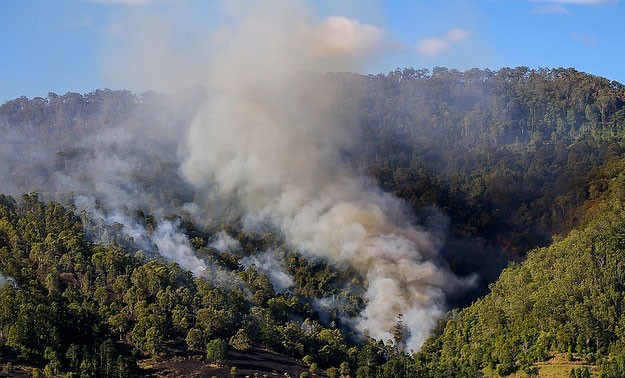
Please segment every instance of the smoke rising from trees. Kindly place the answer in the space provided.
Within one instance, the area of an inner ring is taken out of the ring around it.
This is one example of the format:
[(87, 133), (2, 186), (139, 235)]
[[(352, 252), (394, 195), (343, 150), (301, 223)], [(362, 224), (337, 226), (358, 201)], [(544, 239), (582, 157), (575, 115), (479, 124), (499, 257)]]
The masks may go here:
[[(367, 279), (368, 286), (366, 296), (368, 303), (356, 323), (358, 329), (378, 339), (391, 339), (393, 326), (402, 316), (409, 333), (407, 344), (409, 348), (417, 349), (445, 309), (445, 291), (464, 283), (435, 263), (439, 242), (426, 230), (409, 223), (410, 216), (402, 202), (377, 188), (371, 180), (355, 171), (342, 155), (354, 149), (358, 137), (354, 121), (337, 106), (340, 87), (323, 84), (329, 81), (313, 80), (327, 70), (347, 70), (353, 68), (358, 58), (380, 46), (380, 31), (375, 27), (336, 17), (319, 22), (310, 21), (302, 10), (285, 3), (279, 12), (259, 7), (244, 12), (227, 35), (223, 35), (203, 75), (209, 99), (200, 109), (190, 128), (182, 170), (184, 177), (200, 191), (212, 195), (219, 193), (225, 198), (237, 198), (246, 227), (253, 230), (269, 227), (280, 230), (289, 244), (311, 257), (322, 258), (340, 267), (351, 267)], [(345, 32), (365, 39), (343, 38)]]
[[(122, 223), (121, 232), (145, 248), (160, 252), (167, 260), (175, 261), (198, 276), (228, 275), (193, 255), (189, 241), (165, 215), (172, 209), (193, 209), (195, 220), (209, 222), (205, 217), (216, 219), (240, 218), (247, 232), (277, 230), (287, 244), (311, 258), (321, 258), (340, 268), (350, 268), (365, 278), (367, 304), (359, 317), (350, 322), (360, 331), (380, 340), (392, 339), (395, 325), (400, 319), (407, 328), (407, 348), (418, 349), (445, 310), (445, 293), (472, 282), (459, 279), (439, 264), (440, 234), (414, 224), (412, 215), (403, 202), (378, 188), (373, 180), (354, 167), (347, 157), (358, 148), (359, 132), (356, 116), (345, 111), (338, 99), (345, 97), (341, 86), (333, 82), (331, 72), (356, 70), (360, 61), (390, 47), (383, 30), (340, 16), (316, 21), (303, 3), (285, 2), (268, 5), (261, 3), (232, 10), (233, 23), (211, 35), (206, 35), (193, 59), (183, 54), (171, 55), (171, 41), (158, 39), (163, 33), (150, 33), (159, 24), (150, 21), (129, 35), (124, 59), (110, 71), (121, 70), (120, 77), (135, 73), (148, 87), (155, 76), (154, 87), (174, 88), (192, 83), (200, 84), (207, 93), (162, 106), (144, 107), (141, 99), (135, 99), (132, 119), (99, 119), (110, 126), (90, 135), (88, 124), (75, 143), (50, 147), (47, 140), (39, 140), (24, 154), (40, 162), (41, 173), (36, 188), (54, 193), (71, 191), (94, 196), (94, 201), (75, 200), (75, 205), (109, 227)], [(136, 207), (150, 210), (156, 216), (154, 231), (134, 221), (131, 214)], [(8, 187), (15, 193), (33, 186), (21, 185), (33, 176), (29, 173)], [(189, 203), (174, 203), (156, 193), (172, 192)], [(184, 73), (184, 84), (177, 83), (181, 76), (169, 73), (173, 68)], [(226, 249), (227, 239), (223, 234), (215, 240)], [(287, 276), (280, 276), (282, 289), (290, 286)], [(146, 67), (147, 76), (140, 76), (134, 67)], [(272, 260), (261, 254), (257, 263), (266, 264)], [(147, 166), (148, 161), (166, 169), (157, 171)], [(153, 57), (165, 54), (168, 59), (161, 64)], [(156, 182), (165, 190), (153, 190)], [(6, 149), (7, 161), (14, 151)], [(149, 46), (136, 42), (150, 40)]]

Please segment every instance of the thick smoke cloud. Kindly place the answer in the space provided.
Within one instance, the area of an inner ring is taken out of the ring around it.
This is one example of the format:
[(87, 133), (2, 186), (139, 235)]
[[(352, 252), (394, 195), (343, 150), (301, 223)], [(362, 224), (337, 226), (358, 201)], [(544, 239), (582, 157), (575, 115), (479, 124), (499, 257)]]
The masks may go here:
[[(369, 59), (390, 46), (382, 29), (352, 19), (336, 16), (317, 21), (302, 2), (278, 1), (240, 4), (229, 8), (232, 23), (212, 34), (198, 36), (198, 54), (169, 56), (171, 39), (159, 40), (161, 24), (149, 22), (127, 36), (128, 48), (107, 75), (133, 76), (156, 89), (175, 88), (194, 82), (205, 88), (206, 96), (194, 94), (194, 100), (147, 109), (137, 108), (137, 116), (80, 137), (72, 145), (49, 147), (43, 140), (31, 148), (23, 136), (18, 136), (26, 158), (41, 162), (40, 187), (53, 192), (72, 192), (93, 196), (75, 198), (77, 207), (84, 210), (96, 221), (117, 229), (147, 251), (157, 252), (197, 275), (225, 284), (243, 285), (231, 274), (196, 257), (177, 225), (165, 219), (169, 209), (188, 211), (199, 224), (240, 218), (247, 232), (276, 230), (286, 243), (311, 258), (322, 258), (340, 269), (349, 268), (365, 277), (367, 306), (353, 322), (355, 328), (378, 339), (388, 340), (400, 318), (407, 329), (406, 347), (417, 350), (445, 310), (445, 293), (468, 283), (457, 278), (439, 264), (438, 252), (443, 242), (438, 235), (411, 222), (413, 218), (404, 203), (379, 189), (372, 180), (354, 168), (346, 158), (358, 148), (358, 120), (342, 106), (343, 90), (328, 72), (357, 70), (361, 59)], [(242, 262), (268, 271), (285, 272), (270, 250)], [(153, 231), (136, 221), (131, 213), (137, 208), (149, 210), (156, 217)], [(239, 246), (223, 232), (209, 245), (221, 251), (235, 251)], [(292, 284), (287, 274), (270, 276), (277, 291), (289, 288)], [(161, 194), (173, 190), (188, 203), (171, 203)], [(1, 160), (12, 161), (15, 151), (7, 146), (0, 149)], [(25, 190), (26, 176), (10, 185), (16, 195)], [(165, 54), (168, 60), (151, 59)], [(132, 24), (142, 24), (141, 17)]]
[(209, 99), (191, 125), (182, 170), (184, 175), (198, 190), (237, 199), (247, 228), (253, 230), (270, 226), (280, 230), (288, 243), (309, 256), (324, 259), (340, 267), (351, 267), (364, 276), (367, 282), (367, 305), (356, 322), (358, 329), (378, 339), (392, 339), (391, 331), (401, 317), (408, 330), (407, 348), (418, 349), (444, 310), (445, 291), (463, 283), (434, 263), (440, 242), (425, 230), (413, 225), (403, 203), (378, 189), (369, 179), (356, 173), (343, 158), (343, 154), (352, 150), (357, 139), (356, 130), (336, 104), (341, 89), (322, 77), (325, 70), (352, 70), (359, 57), (379, 46), (382, 32), (373, 26), (335, 17), (319, 22), (310, 21), (302, 10), (285, 3), (279, 12), (260, 6), (243, 13), (215, 51), (204, 75)]

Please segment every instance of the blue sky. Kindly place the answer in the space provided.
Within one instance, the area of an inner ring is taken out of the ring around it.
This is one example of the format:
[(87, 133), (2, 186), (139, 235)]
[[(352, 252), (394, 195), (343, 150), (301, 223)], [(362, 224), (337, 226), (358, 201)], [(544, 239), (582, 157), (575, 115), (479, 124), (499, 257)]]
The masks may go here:
[[(440, 66), (464, 70), (474, 67), (495, 69), (522, 65), (532, 67), (569, 67), (625, 83), (625, 49), (622, 44), (625, 33), (625, 3), (618, 0), (506, 0), (394, 1), (319, 0), (308, 3), (307, 7), (318, 20), (331, 16), (340, 16), (379, 28), (391, 48), (384, 50), (362, 67), (362, 73), (386, 73), (398, 67), (430, 68)], [(49, 91), (63, 94), (69, 91), (84, 93), (100, 88), (142, 90), (151, 89), (111, 76), (107, 66), (116, 59), (116, 45), (124, 42), (125, 35), (119, 32), (120, 25), (128, 26), (128, 20), (153, 19), (174, 19), (181, 45), (193, 45), (228, 21), (228, 7), (246, 5), (244, 0), (225, 6), (223, 1), (171, 0), (1, 0), (0, 8), (0, 102), (23, 95), (45, 97)]]

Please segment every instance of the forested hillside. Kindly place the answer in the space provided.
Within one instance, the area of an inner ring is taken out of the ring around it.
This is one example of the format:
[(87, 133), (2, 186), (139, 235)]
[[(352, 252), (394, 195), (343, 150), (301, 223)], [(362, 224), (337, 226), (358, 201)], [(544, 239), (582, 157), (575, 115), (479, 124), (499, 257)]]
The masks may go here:
[[(313, 80), (330, 81), (343, 95), (339, 100), (343, 113), (357, 115), (362, 140), (346, 157), (376, 177), (384, 189), (396, 193), (417, 210), (434, 203), (451, 218), (455, 231), (465, 235), (477, 236), (506, 249), (521, 253), (531, 247), (548, 243), (552, 234), (570, 229), (580, 217), (575, 210), (596, 190), (587, 176), (606, 160), (621, 154), (625, 120), (625, 89), (622, 84), (569, 69), (504, 68), (496, 71), (474, 69), (464, 72), (437, 67), (433, 71), (406, 69), (383, 75), (328, 74)], [(190, 193), (179, 192), (186, 185), (176, 177), (174, 164), (177, 147), (193, 111), (204, 96), (197, 87), (188, 93), (166, 96), (149, 93), (137, 96), (125, 91), (100, 90), (84, 95), (73, 93), (32, 99), (22, 98), (7, 102), (0, 107), (0, 127), (5, 137), (2, 144), (3, 175), (10, 178), (3, 189), (18, 195), (22, 192), (60, 190), (54, 176), (98, 157), (101, 146), (93, 140), (101, 136), (115, 137), (120, 124), (128, 130), (112, 146), (130, 163), (144, 159), (138, 179), (143, 186), (166, 185), (155, 179), (157, 174), (168, 174), (166, 188), (160, 188), (161, 198), (175, 189), (178, 202), (189, 199)], [(155, 125), (168, 137), (166, 141), (141, 132), (148, 125)], [(139, 151), (128, 151), (127, 138), (132, 138), (132, 148)]]
[(437, 67), (431, 73), (407, 69), (384, 76), (360, 78), (361, 101), (357, 106), (365, 134), (364, 165), (374, 174), (385, 188), (405, 198), (416, 208), (434, 203), (447, 210), (459, 232), (483, 237), (505, 248), (522, 252), (533, 246), (547, 244), (554, 232), (566, 231), (575, 224), (579, 216), (575, 211), (595, 190), (587, 175), (606, 160), (621, 154), (625, 120), (625, 90), (621, 84), (568, 69), (536, 70), (520, 67), (495, 71), (470, 70), (464, 73)]
[(438, 335), (431, 340), (416, 357), (423, 376), (439, 377), (456, 376), (476, 377), (488, 372), (506, 376), (520, 369), (530, 376), (538, 374), (536, 363), (548, 360), (556, 353), (567, 354), (569, 360), (598, 365), (601, 377), (621, 377), (625, 375), (624, 337), (623, 330), (625, 309), (623, 299), (624, 286), (625, 218), (624, 190), (625, 186), (625, 161), (621, 159), (606, 165), (594, 179), (606, 189), (586, 212), (582, 225), (564, 238), (557, 238), (550, 247), (532, 250), (523, 263), (510, 265), (490, 288), (491, 292), (468, 308), (450, 313), (448, 321)]
[(260, 347), (305, 361), (313, 372), (326, 371), (328, 376), (385, 377), (505, 376), (511, 373), (537, 375), (537, 363), (562, 353), (597, 368), (605, 377), (625, 376), (623, 349), (622, 256), (624, 244), (625, 86), (572, 69), (505, 68), (495, 71), (474, 69), (464, 72), (438, 67), (431, 70), (399, 69), (386, 75), (322, 74), (301, 73), (295, 80), (331, 88), (340, 120), (336, 127), (357, 130), (357, 139), (345, 144), (340, 157), (348, 166), (373, 178), (385, 192), (394, 194), (410, 208), (410, 221), (427, 231), (441, 255), (431, 263), (460, 278), (445, 291), (449, 313), (417, 354), (405, 348), (410, 332), (401, 313), (387, 340), (374, 340), (353, 326), (367, 304), (368, 276), (355, 269), (300, 251), (275, 229), (252, 230), (229, 197), (215, 202), (203, 198), (180, 174), (187, 129), (207, 95), (201, 87), (169, 95), (106, 90), (8, 101), (0, 107), (0, 193), (0, 259), (0, 356), (37, 366), (49, 376), (70, 372), (79, 376), (123, 376), (147, 374), (136, 363), (141, 358), (189, 353), (227, 364), (229, 351)]
[[(214, 263), (215, 273), (223, 273), (221, 278), (216, 274), (197, 279), (174, 263), (168, 263), (157, 257), (147, 258), (141, 251), (125, 250), (116, 244), (94, 245), (86, 240), (80, 218), (58, 204), (40, 202), (35, 195), (24, 195), (19, 203), (7, 196), (0, 197), (0, 264), (4, 277), (11, 277), (0, 289), (0, 351), (23, 361), (36, 363), (48, 377), (62, 372), (74, 372), (78, 376), (126, 376), (141, 374), (136, 362), (138, 355), (156, 356), (177, 347), (210, 354), (210, 346), (229, 345), (234, 349), (244, 351), (254, 346), (262, 346), (307, 361), (326, 368), (343, 364), (344, 372), (357, 365), (360, 352), (337, 328), (332, 310), (314, 311), (310, 298), (334, 295), (356, 310), (361, 299), (337, 291), (332, 284), (349, 272), (336, 272), (320, 263), (307, 262), (295, 253), (286, 255), (289, 272), (296, 279), (293, 292), (276, 293), (265, 275), (258, 273), (253, 265), (247, 269), (238, 267), (239, 254), (221, 254), (213, 248), (200, 248), (197, 254)], [(247, 240), (248, 247), (256, 249), (271, 242), (270, 237), (260, 240)], [(213, 358), (219, 362), (227, 362), (227, 356), (222, 353)], [(321, 317), (327, 321), (326, 327), (320, 323)], [(224, 271), (229, 266), (235, 271)]]

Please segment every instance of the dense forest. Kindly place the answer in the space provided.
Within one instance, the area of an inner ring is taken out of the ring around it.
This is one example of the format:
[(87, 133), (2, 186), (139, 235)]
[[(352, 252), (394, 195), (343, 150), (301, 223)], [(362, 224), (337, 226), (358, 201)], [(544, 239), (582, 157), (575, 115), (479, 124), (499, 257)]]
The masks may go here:
[(419, 353), (417, 357), (423, 376), (479, 376), (485, 372), (506, 376), (520, 369), (530, 376), (538, 375), (536, 363), (548, 360), (558, 353), (566, 354), (568, 360), (588, 364), (597, 364), (600, 377), (622, 377), (625, 373), (622, 326), (624, 321), (623, 287), (623, 254), (625, 250), (625, 232), (623, 194), (625, 186), (623, 171), (625, 161), (621, 158), (609, 163), (592, 178), (605, 189), (588, 209), (579, 226), (565, 237), (557, 237), (549, 247), (532, 250), (522, 264), (511, 264), (490, 287), (490, 293), (463, 310), (450, 313), (447, 322)]
[(314, 375), (365, 377), (536, 376), (541, 363), (560, 355), (579, 365), (570, 375), (625, 376), (622, 255), (624, 248), (625, 86), (572, 69), (503, 68), (497, 71), (473, 69), (465, 72), (438, 67), (431, 71), (408, 68), (383, 75), (303, 74), (298, 80), (324, 82), (340, 94), (335, 105), (345, 125), (356, 129), (358, 138), (342, 157), (353, 169), (373, 178), (383, 191), (397, 195), (411, 210), (412, 218), (440, 240), (440, 265), (474, 284), (447, 293), (448, 311), (419, 352), (406, 349), (407, 326), (399, 316), (388, 340), (375, 340), (351, 325), (366, 304), (367, 278), (357, 271), (301, 252), (275, 230), (252, 232), (227, 200), (218, 206), (204, 202), (179, 173), (180, 144), (188, 124), (207, 94), (200, 87), (171, 95), (102, 90), (83, 95), (73, 93), (30, 99), (23, 97), (0, 105), (0, 173), (2, 177), (0, 205), (0, 355), (15, 363), (28, 363), (45, 376), (127, 376), (147, 374), (136, 362), (142, 358), (194, 352), (209, 361), (227, 365), (229, 352), (263, 348), (304, 361)]

